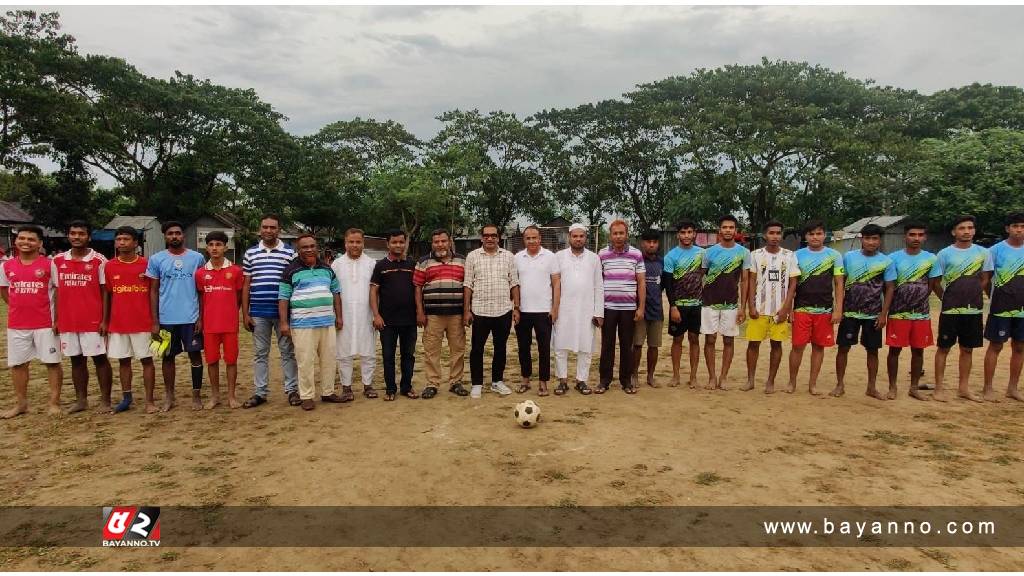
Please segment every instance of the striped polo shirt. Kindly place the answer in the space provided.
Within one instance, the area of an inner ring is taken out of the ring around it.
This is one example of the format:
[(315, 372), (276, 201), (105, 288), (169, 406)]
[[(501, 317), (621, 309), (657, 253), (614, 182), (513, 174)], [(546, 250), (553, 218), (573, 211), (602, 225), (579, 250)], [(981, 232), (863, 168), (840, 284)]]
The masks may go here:
[(279, 283), (283, 272), (296, 256), (296, 252), (287, 244), (279, 240), (277, 245), (268, 249), (261, 242), (250, 248), (244, 253), (242, 267), (244, 276), (250, 277), (249, 305), (249, 316), (263, 318), (278, 318), (278, 311), (277, 307)]
[(627, 245), (624, 251), (615, 251), (610, 245), (601, 249), (598, 255), (602, 266), (605, 308), (613, 310), (635, 310), (637, 306), (637, 284), (636, 275), (645, 272), (642, 252), (636, 248)]
[(440, 260), (432, 253), (421, 258), (417, 263), (413, 278), (414, 285), (422, 287), (424, 312), (428, 315), (463, 315), (463, 284), (465, 272), (465, 257), (457, 253), (452, 252), (447, 263)]
[(334, 326), (335, 320), (332, 295), (341, 293), (339, 281), (331, 268), (319, 262), (310, 267), (302, 263), (300, 258), (296, 258), (283, 272), (280, 280), (278, 299), (290, 301), (290, 324), (292, 328), (313, 328)]

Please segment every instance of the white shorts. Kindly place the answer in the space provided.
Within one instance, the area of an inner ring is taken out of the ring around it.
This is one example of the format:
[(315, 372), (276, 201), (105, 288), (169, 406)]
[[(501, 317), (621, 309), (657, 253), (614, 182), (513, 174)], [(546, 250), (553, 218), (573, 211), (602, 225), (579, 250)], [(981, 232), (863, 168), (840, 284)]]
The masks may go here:
[(132, 358), (139, 359), (152, 358), (152, 352), (150, 348), (151, 336), (150, 332), (142, 332), (129, 334), (117, 333), (113, 333), (109, 334), (107, 349), (109, 358), (114, 359)]
[(8, 329), (7, 334), (8, 366), (12, 367), (27, 363), (33, 359), (37, 359), (46, 364), (53, 364), (61, 362), (60, 344), (58, 338), (54, 333), (52, 327), (29, 330)]
[(702, 307), (701, 312), (701, 334), (720, 334), (727, 337), (735, 337), (739, 335), (739, 328), (737, 324), (738, 309), (725, 309), (721, 310), (708, 307)]
[(77, 356), (82, 356), (91, 357), (106, 354), (106, 343), (104, 338), (97, 332), (82, 333), (80, 332), (63, 333), (60, 334), (61, 351), (63, 355), (68, 357)]

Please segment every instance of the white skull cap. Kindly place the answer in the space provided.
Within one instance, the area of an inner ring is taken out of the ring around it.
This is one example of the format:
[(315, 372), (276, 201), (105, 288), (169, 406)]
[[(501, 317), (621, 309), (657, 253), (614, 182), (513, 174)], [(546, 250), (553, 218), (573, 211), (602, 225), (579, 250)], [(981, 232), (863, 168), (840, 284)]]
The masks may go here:
[(573, 223), (569, 228), (569, 232), (571, 233), (573, 231), (577, 230), (581, 230), (585, 232), (587, 232), (587, 228), (583, 225), (579, 223)]

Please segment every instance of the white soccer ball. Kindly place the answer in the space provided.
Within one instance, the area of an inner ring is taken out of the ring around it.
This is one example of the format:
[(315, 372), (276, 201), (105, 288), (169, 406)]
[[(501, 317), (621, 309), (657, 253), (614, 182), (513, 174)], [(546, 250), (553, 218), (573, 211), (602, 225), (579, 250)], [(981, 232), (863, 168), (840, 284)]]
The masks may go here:
[(516, 405), (514, 415), (516, 421), (519, 426), (525, 428), (531, 428), (537, 426), (540, 416), (540, 407), (532, 400), (526, 400)]

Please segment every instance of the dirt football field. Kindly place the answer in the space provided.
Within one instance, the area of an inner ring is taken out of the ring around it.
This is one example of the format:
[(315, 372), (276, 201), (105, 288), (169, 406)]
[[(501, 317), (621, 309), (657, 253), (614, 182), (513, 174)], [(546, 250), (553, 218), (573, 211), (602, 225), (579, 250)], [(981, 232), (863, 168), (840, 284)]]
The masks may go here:
[[(345, 405), (319, 404), (312, 413), (288, 406), (282, 394), (280, 368), (274, 349), (270, 403), (252, 410), (190, 410), (186, 358), (178, 358), (178, 407), (169, 413), (149, 415), (143, 411), (141, 373), (135, 376), (136, 405), (118, 416), (96, 412), (97, 386), (90, 365), (90, 410), (58, 418), (46, 416), (45, 370), (33, 364), (29, 414), (0, 423), (0, 504), (7, 506), (61, 505), (250, 506), (341, 505), (521, 506), (956, 505), (1020, 505), (1024, 499), (1024, 465), (1020, 461), (1024, 426), (1024, 405), (1019, 403), (921, 402), (907, 398), (909, 352), (901, 358), (899, 399), (884, 402), (864, 396), (865, 354), (859, 347), (851, 351), (845, 398), (807, 395), (808, 349), (796, 394), (763, 394), (769, 347), (763, 345), (755, 392), (737, 391), (745, 379), (745, 340), (737, 337), (729, 391), (689, 390), (684, 349), (683, 387), (670, 388), (670, 338), (664, 338), (657, 374), (661, 388), (644, 387), (633, 397), (614, 387), (607, 394), (540, 398), (543, 417), (539, 428), (520, 430), (512, 419), (513, 406), (532, 393), (503, 397), (487, 392), (481, 400), (454, 397), (444, 389), (432, 400), (357, 400)], [(1024, 550), (1017, 548), (602, 548), (350, 548), (340, 541), (332, 548), (132, 548), (0, 547), (0, 570), (820, 570), (1024, 570)], [(252, 337), (243, 332), (239, 366), (240, 400), (252, 394)], [(835, 349), (826, 352), (819, 388), (828, 393), (834, 383)], [(9, 370), (0, 371), (0, 409), (14, 405)], [(513, 386), (519, 379), (514, 335), (510, 339), (506, 382)], [(981, 393), (983, 350), (974, 353), (972, 390)], [(995, 385), (1005, 391), (1009, 359), (1008, 347), (1001, 358)], [(68, 406), (75, 397), (66, 361), (62, 403)], [(418, 343), (415, 388), (424, 389), (422, 343)], [(933, 379), (933, 348), (925, 354), (925, 383)], [(946, 372), (947, 385), (955, 387), (956, 351)], [(6, 364), (6, 339), (0, 339), (0, 358)], [(699, 384), (708, 382), (702, 356)], [(374, 384), (383, 389), (380, 361)], [(783, 387), (788, 373), (784, 360), (779, 384)], [(884, 349), (880, 380), (886, 389)], [(121, 397), (115, 366), (114, 397)], [(596, 353), (590, 383), (597, 383)], [(164, 395), (158, 369), (157, 397)]]

